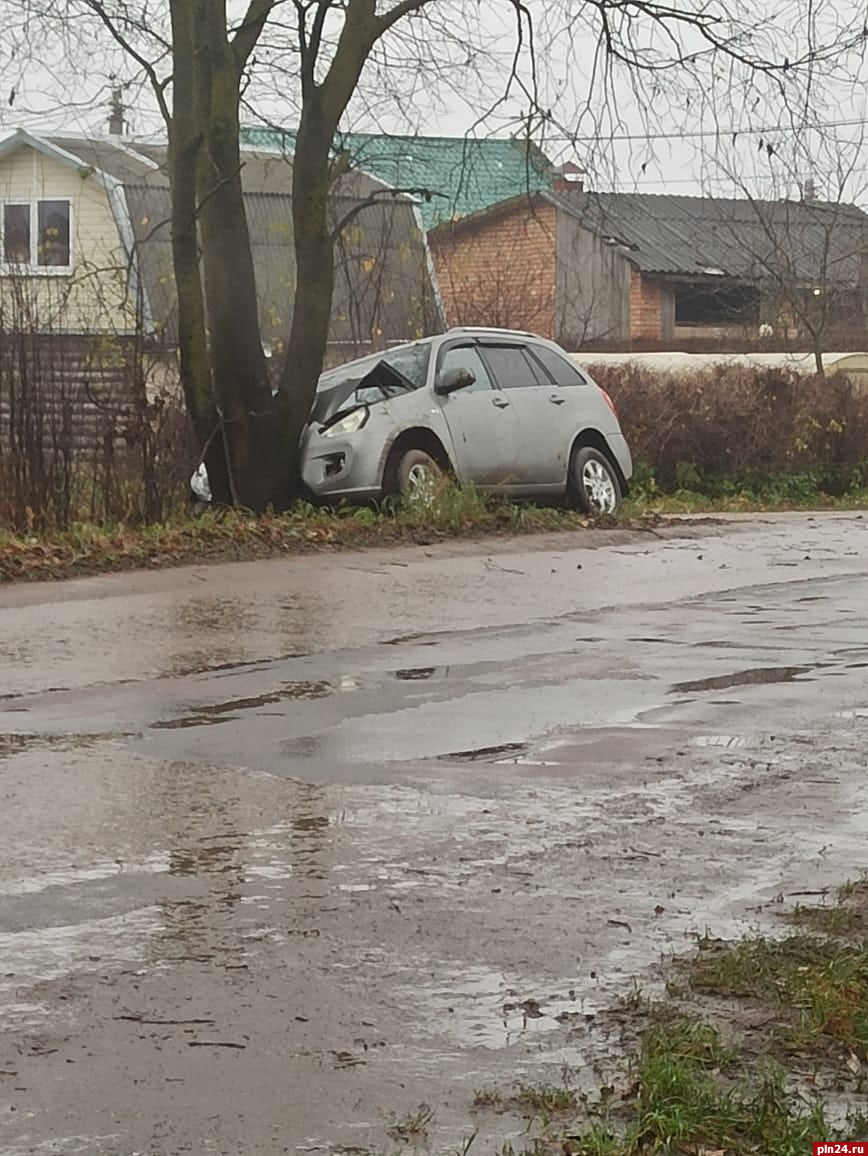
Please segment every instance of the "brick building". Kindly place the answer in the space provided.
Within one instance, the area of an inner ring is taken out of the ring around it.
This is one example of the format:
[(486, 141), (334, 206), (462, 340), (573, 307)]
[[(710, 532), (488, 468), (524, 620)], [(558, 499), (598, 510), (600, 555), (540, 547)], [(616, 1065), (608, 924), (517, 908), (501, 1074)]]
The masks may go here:
[(865, 340), (865, 303), (868, 281), (868, 216), (855, 206), (808, 201), (759, 201), (655, 195), (592, 193), (562, 173), (551, 188), (516, 197), (436, 227), (429, 236), (447, 319), (453, 324), (485, 324), (532, 330), (571, 347), (688, 348), (724, 342), (750, 345), (761, 338), (812, 342), (819, 331), (833, 339), (859, 343)]

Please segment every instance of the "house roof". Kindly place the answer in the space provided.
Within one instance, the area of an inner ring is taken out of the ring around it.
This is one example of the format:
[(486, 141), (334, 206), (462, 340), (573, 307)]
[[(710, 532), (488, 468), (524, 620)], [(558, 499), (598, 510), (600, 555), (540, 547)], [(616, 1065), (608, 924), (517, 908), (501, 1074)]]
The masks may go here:
[[(361, 209), (341, 238), (336, 257), (336, 273), (330, 342), (352, 348), (375, 341), (382, 344), (416, 337), (437, 327), (440, 319), (428, 261), (427, 241), (419, 225), (416, 202), (403, 196), (385, 196)], [(40, 137), (18, 132), (0, 143), (0, 153), (22, 146), (37, 147), (70, 164), (90, 168), (115, 195), (115, 215), (127, 253), (136, 253), (135, 266), (143, 288), (149, 318), (155, 320), (171, 341), (176, 337), (176, 305), (170, 235), (171, 208), (165, 143), (126, 142), (112, 138)], [(291, 161), (278, 151), (244, 149), (242, 177), (259, 299), (262, 342), (276, 346), (288, 333), (295, 292), (295, 260), (292, 222)], [(330, 198), (330, 214), (335, 224), (373, 193), (388, 192), (384, 183), (361, 171), (352, 171), (339, 180)]]
[(853, 205), (816, 202), (771, 201), (640, 194), (604, 193), (569, 190), (543, 193), (546, 199), (578, 220), (584, 228), (610, 241), (642, 272), (688, 277), (724, 276), (736, 279), (761, 280), (769, 276), (785, 277), (792, 283), (832, 282), (855, 285), (859, 276), (860, 250), (868, 238), (868, 216)]
[[(424, 225), (428, 230), (444, 222), (478, 212), (508, 198), (550, 187), (552, 167), (540, 150), (530, 142), (517, 138), (477, 138), (345, 133), (335, 142), (336, 148), (349, 152), (354, 166), (371, 174), (391, 187), (427, 190), (431, 200), (422, 198), (421, 212)], [(245, 139), (254, 145), (293, 149), (295, 132), (250, 127), (243, 129)]]

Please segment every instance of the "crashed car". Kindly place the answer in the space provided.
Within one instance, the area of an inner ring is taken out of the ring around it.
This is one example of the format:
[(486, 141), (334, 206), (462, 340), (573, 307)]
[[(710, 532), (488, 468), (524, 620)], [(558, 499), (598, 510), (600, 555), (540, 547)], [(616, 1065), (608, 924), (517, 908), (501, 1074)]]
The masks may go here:
[[(557, 499), (567, 497), (587, 514), (612, 514), (618, 509), (632, 473), (631, 456), (610, 397), (554, 343), (526, 332), (464, 327), (372, 355), (322, 374), (301, 440), (301, 477), (310, 494), (328, 505), (424, 491), (446, 474), (485, 491), (516, 498)], [(206, 472), (201, 465), (190, 485), (198, 500), (210, 501)]]

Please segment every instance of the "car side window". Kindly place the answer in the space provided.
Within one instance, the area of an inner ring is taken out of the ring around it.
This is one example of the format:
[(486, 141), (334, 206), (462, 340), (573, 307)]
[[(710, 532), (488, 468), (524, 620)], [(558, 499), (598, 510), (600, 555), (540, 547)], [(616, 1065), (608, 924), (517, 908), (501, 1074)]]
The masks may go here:
[(437, 376), (439, 381), (449, 371), (457, 369), (467, 369), (472, 371), (476, 378), (475, 383), (459, 391), (458, 394), (482, 390), (489, 390), (493, 388), (490, 376), (487, 368), (475, 346), (453, 346), (445, 350), (440, 356)]
[(561, 386), (587, 385), (588, 381), (577, 367), (566, 357), (545, 346), (535, 345), (531, 347), (532, 356), (540, 362), (555, 383)]
[(497, 385), (502, 389), (525, 388), (541, 385), (551, 385), (539, 365), (534, 363), (524, 347), (519, 345), (498, 346), (485, 345), (483, 354), (486, 362)]

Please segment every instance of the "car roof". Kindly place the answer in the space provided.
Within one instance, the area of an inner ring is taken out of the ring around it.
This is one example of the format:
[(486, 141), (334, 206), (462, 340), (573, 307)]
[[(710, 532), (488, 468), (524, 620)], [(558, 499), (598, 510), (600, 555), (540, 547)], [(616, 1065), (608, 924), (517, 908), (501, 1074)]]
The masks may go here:
[(317, 386), (327, 385), (338, 375), (344, 374), (348, 371), (354, 372), (364, 365), (374, 366), (379, 360), (386, 358), (391, 354), (416, 346), (433, 345), (444, 340), (465, 337), (483, 336), (508, 338), (531, 339), (537, 341), (546, 340), (531, 332), (494, 327), (474, 326), (456, 326), (442, 333), (390, 346), (383, 350), (368, 354), (333, 367), (323, 372)]

